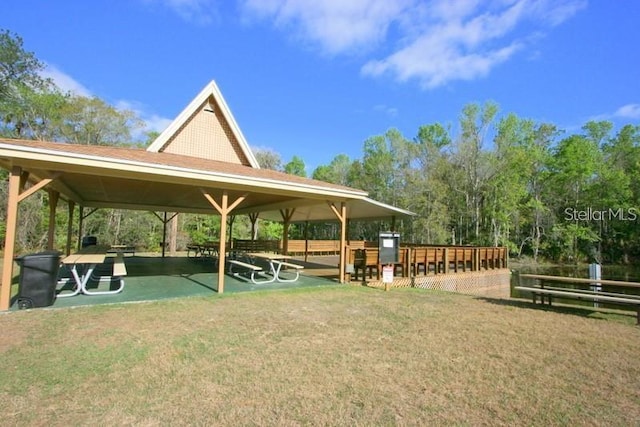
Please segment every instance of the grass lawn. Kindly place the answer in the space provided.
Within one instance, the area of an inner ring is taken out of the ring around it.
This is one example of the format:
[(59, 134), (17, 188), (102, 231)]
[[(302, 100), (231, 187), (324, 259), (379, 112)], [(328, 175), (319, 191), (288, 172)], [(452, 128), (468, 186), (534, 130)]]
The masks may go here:
[(217, 295), (145, 303), (12, 312), (0, 315), (0, 395), (3, 425), (405, 425), (640, 425), (640, 328), (635, 325), (635, 314), (592, 317), (593, 311), (576, 309), (544, 309), (525, 303), (483, 299), (458, 294), (411, 289), (394, 289), (388, 292), (357, 286), (339, 285), (319, 288)]

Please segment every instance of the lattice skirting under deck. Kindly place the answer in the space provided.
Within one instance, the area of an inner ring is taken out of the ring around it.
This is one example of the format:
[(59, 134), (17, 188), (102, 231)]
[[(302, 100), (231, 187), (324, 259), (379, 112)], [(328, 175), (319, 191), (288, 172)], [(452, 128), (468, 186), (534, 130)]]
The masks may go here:
[[(508, 268), (475, 272), (466, 272), (451, 274), (445, 274), (425, 276), (419, 276), (411, 278), (394, 278), (394, 282), (390, 284), (390, 288), (412, 287), (428, 289), (448, 291), (474, 295), (509, 296), (511, 272)], [(386, 284), (381, 281), (369, 281), (366, 286), (384, 288)]]

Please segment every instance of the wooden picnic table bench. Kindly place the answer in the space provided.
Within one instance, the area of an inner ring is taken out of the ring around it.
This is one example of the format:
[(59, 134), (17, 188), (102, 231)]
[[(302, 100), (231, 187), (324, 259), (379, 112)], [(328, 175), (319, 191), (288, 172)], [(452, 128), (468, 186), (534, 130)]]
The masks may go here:
[[(553, 276), (525, 274), (518, 274), (518, 285), (514, 286), (515, 290), (531, 293), (534, 305), (536, 303), (539, 295), (541, 304), (545, 304), (545, 296), (550, 306), (553, 298), (580, 300), (634, 306), (636, 311), (637, 323), (640, 326), (640, 295), (636, 295), (619, 292), (614, 292), (598, 290), (576, 289), (545, 285), (544, 281), (561, 283), (565, 282), (588, 285), (596, 287), (601, 287), (601, 285), (624, 288), (640, 288), (640, 283), (608, 280), (586, 279)], [(530, 286), (524, 286), (520, 283), (522, 278), (535, 279), (539, 281), (538, 284)]]
[(256, 280), (256, 274), (264, 271), (262, 267), (250, 263), (235, 259), (230, 259), (232, 260), (228, 260), (229, 268), (229, 274), (236, 276), (240, 273), (233, 270), (233, 266), (239, 267), (250, 273), (250, 278), (253, 283), (257, 284), (264, 283), (269, 283), (276, 279), (275, 278), (266, 280)]

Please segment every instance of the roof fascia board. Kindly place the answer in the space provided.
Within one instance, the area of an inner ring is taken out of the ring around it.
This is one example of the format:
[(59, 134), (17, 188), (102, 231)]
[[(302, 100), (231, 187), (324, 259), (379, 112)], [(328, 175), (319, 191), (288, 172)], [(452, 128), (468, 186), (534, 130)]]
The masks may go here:
[(363, 201), (380, 207), (381, 207), (388, 210), (396, 212), (397, 214), (409, 216), (417, 216), (417, 214), (413, 212), (391, 205), (386, 204), (366, 197), (361, 200)]
[(160, 135), (156, 139), (147, 149), (147, 151), (154, 152), (158, 152), (179, 129), (199, 108), (210, 96), (213, 96), (221, 109), (221, 111), (241, 147), (243, 152), (253, 168), (260, 168), (259, 164), (230, 110), (222, 94), (218, 88), (214, 80), (212, 80), (188, 105)]
[[(250, 187), (265, 189), (274, 194), (279, 193), (289, 195), (303, 193), (307, 196), (311, 194), (318, 197), (325, 196), (336, 198), (360, 199), (366, 196), (366, 192), (326, 188), (313, 185), (279, 181), (270, 179), (192, 169), (120, 159), (85, 155), (27, 147), (7, 145), (0, 143), (0, 157), (19, 158), (24, 159), (27, 163), (36, 162), (42, 162), (46, 164), (37, 166), (43, 169), (56, 169), (52, 164), (74, 165), (81, 168), (84, 172), (95, 175), (124, 176), (132, 178), (141, 174), (149, 174), (161, 177), (158, 181), (174, 182), (167, 178), (167, 172), (171, 172), (170, 177), (196, 181), (205, 186), (209, 185), (213, 182), (235, 185), (240, 189)], [(112, 171), (112, 173), (97, 173), (98, 170), (103, 171)], [(24, 153), (24, 156), (17, 156), (17, 153)], [(60, 158), (67, 160), (63, 163)], [(127, 168), (123, 169), (124, 164)]]

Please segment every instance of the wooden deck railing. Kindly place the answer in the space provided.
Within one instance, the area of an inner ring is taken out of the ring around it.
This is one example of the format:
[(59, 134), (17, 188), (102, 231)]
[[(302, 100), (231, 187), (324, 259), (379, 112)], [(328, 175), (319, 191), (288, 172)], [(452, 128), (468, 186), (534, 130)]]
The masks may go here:
[[(503, 247), (416, 246), (399, 248), (399, 262), (394, 265), (394, 276), (399, 274), (403, 277), (407, 277), (411, 274), (415, 276), (434, 274), (442, 274), (484, 270), (506, 268), (508, 263), (507, 249)], [(379, 249), (371, 247), (365, 248), (355, 248), (347, 246), (347, 265), (352, 266), (356, 281), (359, 276), (359, 271), (363, 271), (363, 277), (367, 273), (371, 279), (375, 270), (377, 280), (381, 277), (382, 266), (379, 261)]]

